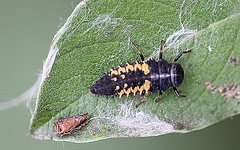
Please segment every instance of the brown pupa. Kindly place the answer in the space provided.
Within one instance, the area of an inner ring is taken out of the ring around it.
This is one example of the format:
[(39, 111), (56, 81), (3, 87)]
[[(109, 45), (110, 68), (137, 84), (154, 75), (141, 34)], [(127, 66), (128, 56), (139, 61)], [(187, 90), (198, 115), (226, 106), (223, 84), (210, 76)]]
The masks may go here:
[(55, 130), (58, 136), (62, 136), (68, 134), (69, 134), (74, 130), (79, 129), (83, 126), (88, 122), (89, 114), (87, 113), (85, 114), (80, 115), (76, 116), (66, 117), (61, 117), (54, 121), (53, 123), (55, 126)]

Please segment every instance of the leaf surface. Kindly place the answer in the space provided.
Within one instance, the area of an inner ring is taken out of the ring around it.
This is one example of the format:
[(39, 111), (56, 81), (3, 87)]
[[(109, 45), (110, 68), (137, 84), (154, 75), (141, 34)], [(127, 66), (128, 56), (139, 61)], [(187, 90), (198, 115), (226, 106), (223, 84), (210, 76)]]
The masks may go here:
[[(240, 110), (240, 87), (239, 61), (240, 55), (239, 51), (240, 45), (240, 15), (239, 11), (240, 5), (239, 1), (207, 1), (160, 1), (155, 0), (133, 1), (105, 1), (84, 1), (79, 4), (55, 37), (43, 70), (43, 76), (34, 114), (30, 126), (30, 133), (34, 138), (61, 140), (81, 143), (114, 137), (134, 136), (138, 137), (153, 136), (174, 132), (187, 132), (203, 128), (227, 117), (239, 114)], [(178, 89), (187, 98), (178, 98), (171, 89), (164, 93), (160, 103), (153, 102), (159, 93), (149, 93), (147, 103), (143, 103), (136, 110), (135, 105), (140, 95), (119, 98), (94, 95), (90, 92), (90, 88), (96, 80), (113, 67), (140, 59), (139, 55), (131, 46), (130, 41), (135, 43), (147, 59), (152, 58), (158, 60), (160, 43), (161, 39), (165, 40), (163, 58), (170, 63), (180, 51), (192, 49), (192, 53), (184, 54), (178, 62), (183, 66), (185, 73), (184, 83)], [(67, 117), (89, 112), (90, 118), (86, 126), (63, 137), (58, 137), (54, 130), (53, 121), (61, 117)]]

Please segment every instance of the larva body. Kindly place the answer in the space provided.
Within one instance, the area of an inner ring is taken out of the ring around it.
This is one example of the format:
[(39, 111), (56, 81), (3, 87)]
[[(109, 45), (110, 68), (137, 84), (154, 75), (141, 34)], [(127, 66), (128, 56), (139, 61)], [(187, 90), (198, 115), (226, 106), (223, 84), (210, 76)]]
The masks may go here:
[(159, 90), (163, 92), (167, 91), (171, 86), (177, 87), (181, 85), (183, 81), (184, 77), (184, 72), (180, 64), (174, 63), (169, 63), (162, 59), (157, 62), (153, 59), (143, 62), (129, 63), (123, 66), (119, 66), (118, 68), (114, 68), (109, 72), (99, 79), (91, 88), (92, 93), (101, 95), (114, 96), (119, 95), (120, 97), (124, 94), (128, 95), (131, 94), (135, 95), (138, 91), (140, 94), (150, 92), (156, 92)]
[(155, 92), (159, 91), (159, 97), (154, 101), (158, 101), (162, 96), (162, 92), (167, 91), (171, 86), (178, 97), (185, 97), (184, 95), (180, 95), (176, 88), (180, 86), (183, 82), (184, 78), (184, 71), (181, 65), (175, 62), (185, 53), (191, 52), (191, 50), (186, 51), (179, 53), (172, 63), (168, 63), (166, 60), (162, 59), (162, 41), (161, 44), (161, 49), (159, 57), (159, 62), (152, 59), (145, 61), (142, 54), (132, 42), (133, 47), (137, 50), (141, 57), (142, 61), (137, 61), (134, 63), (128, 63), (124, 65), (113, 68), (99, 79), (96, 82), (91, 88), (90, 91), (94, 94), (111, 96), (115, 96), (119, 95), (121, 98), (125, 93), (128, 97), (131, 94), (136, 95), (136, 93), (140, 93), (140, 95), (150, 92)]

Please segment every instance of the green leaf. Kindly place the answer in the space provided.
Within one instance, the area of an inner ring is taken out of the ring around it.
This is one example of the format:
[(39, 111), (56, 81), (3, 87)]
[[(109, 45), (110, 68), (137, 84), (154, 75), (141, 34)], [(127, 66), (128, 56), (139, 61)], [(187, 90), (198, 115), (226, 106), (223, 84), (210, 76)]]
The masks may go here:
[[(240, 45), (240, 3), (236, 1), (169, 1), (152, 0), (134, 1), (115, 0), (107, 1), (84, 1), (80, 3), (54, 38), (48, 57), (44, 65), (41, 84), (35, 110), (30, 126), (30, 135), (36, 138), (70, 141), (75, 142), (88, 142), (107, 138), (133, 136), (137, 137), (154, 136), (174, 132), (179, 132), (183, 133), (203, 128), (240, 112), (240, 86), (239, 63), (240, 55), (239, 51)], [(183, 67), (185, 71), (185, 81), (178, 89), (187, 98), (178, 98), (171, 89), (164, 93), (160, 102), (155, 103), (154, 99), (159, 95), (151, 92), (148, 96), (147, 103), (141, 104), (136, 110), (135, 105), (140, 95), (119, 98), (94, 95), (90, 92), (90, 88), (96, 80), (113, 67), (124, 64), (128, 61), (133, 62), (140, 59), (138, 53), (131, 47), (130, 42), (134, 42), (142, 52), (145, 58), (154, 58), (157, 62), (159, 53), (160, 40), (165, 40), (163, 58), (170, 63), (180, 51), (192, 49), (192, 53), (184, 54), (178, 61)], [(54, 129), (53, 121), (61, 117), (67, 117), (87, 113), (91, 114), (89, 121), (83, 128), (62, 137), (58, 137)]]

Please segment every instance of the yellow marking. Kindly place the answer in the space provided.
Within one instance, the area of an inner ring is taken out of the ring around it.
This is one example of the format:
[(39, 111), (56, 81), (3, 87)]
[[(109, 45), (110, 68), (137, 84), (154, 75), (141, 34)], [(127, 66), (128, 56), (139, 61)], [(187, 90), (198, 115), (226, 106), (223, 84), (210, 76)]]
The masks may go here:
[(117, 78), (115, 77), (110, 80), (117, 81)]
[(127, 97), (128, 97), (132, 90), (132, 87), (130, 87), (130, 91), (127, 95)]
[(129, 85), (125, 83), (124, 86), (124, 88), (127, 88), (128, 86)]
[(124, 93), (124, 90), (122, 90), (118, 93), (119, 97), (120, 99)]
[(148, 64), (144, 63), (143, 65), (142, 63), (142, 70), (143, 70), (145, 75), (146, 75), (150, 72)]
[(116, 89), (114, 90), (119, 90), (120, 88), (120, 86), (116, 86)]
[(133, 93), (137, 92), (139, 87), (138, 86), (136, 87), (132, 90)]
[(125, 94), (127, 94), (127, 98), (128, 97), (132, 90), (131, 89), (130, 87), (128, 90), (125, 90)]
[(147, 92), (150, 88), (150, 83), (152, 83), (148, 80), (145, 80), (145, 82), (143, 86), (145, 91)]
[(113, 70), (111, 73), (111, 75), (118, 75), (118, 71), (117, 70)]
[(125, 75), (124, 74), (120, 76), (122, 77), (120, 78), (125, 79)]
[(130, 70), (133, 71), (133, 65), (128, 65), (126, 68), (127, 72)]
[(142, 65), (137, 63), (138, 64), (135, 64), (134, 68), (136, 72), (137, 69), (141, 70), (142, 69)]
[(134, 97), (136, 93), (137, 92), (139, 87), (138, 86), (136, 87), (131, 91), (134, 93)]
[(118, 74), (121, 74), (121, 72), (125, 73), (125, 71), (126, 71), (124, 67), (120, 67), (118, 70)]
[(140, 86), (142, 87), (138, 88), (138, 90), (140, 93), (141, 96), (143, 89), (144, 91), (144, 86)]

